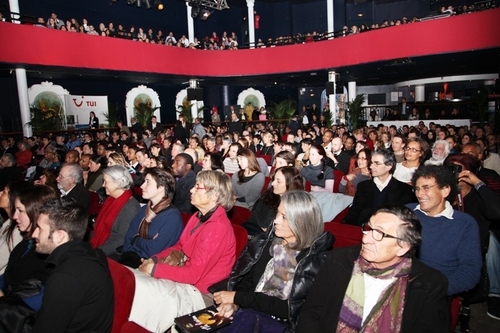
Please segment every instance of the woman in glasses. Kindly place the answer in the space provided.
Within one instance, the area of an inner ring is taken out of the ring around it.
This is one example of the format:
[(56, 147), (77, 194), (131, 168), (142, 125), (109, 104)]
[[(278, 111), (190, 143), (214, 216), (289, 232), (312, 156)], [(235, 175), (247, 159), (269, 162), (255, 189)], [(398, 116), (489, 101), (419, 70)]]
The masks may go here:
[(405, 160), (401, 163), (397, 163), (393, 176), (398, 180), (406, 183), (411, 184), (411, 179), (415, 171), (427, 158), (429, 147), (428, 143), (424, 140), (418, 137), (408, 139), (407, 143), (404, 149)]

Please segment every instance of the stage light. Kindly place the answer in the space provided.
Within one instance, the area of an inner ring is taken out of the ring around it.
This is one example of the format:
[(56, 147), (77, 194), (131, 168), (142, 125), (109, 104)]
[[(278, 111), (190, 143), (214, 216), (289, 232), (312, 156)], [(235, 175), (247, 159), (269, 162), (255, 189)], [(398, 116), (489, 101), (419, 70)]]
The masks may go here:
[(160, 0), (156, 0), (154, 4), (156, 8), (160, 11), (164, 9), (164, 5), (163, 4)]
[(207, 20), (208, 18), (211, 14), (211, 12), (206, 9), (203, 9), (201, 12), (200, 16), (200, 20)]

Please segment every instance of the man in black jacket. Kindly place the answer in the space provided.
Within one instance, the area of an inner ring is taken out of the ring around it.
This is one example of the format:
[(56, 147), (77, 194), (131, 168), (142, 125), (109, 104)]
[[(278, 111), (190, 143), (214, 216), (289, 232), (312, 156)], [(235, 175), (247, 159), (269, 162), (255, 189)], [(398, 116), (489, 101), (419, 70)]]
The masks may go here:
[(413, 256), (421, 241), (421, 225), (415, 214), (408, 208), (401, 206), (387, 206), (377, 211), (363, 227), (362, 246), (348, 247), (331, 251), (319, 272), (300, 312), (297, 333), (334, 332), (346, 327), (356, 332), (363, 331), (367, 327), (376, 327), (382, 332), (449, 332), (449, 309), (446, 297), (447, 287), (447, 279), (438, 271), (423, 264)]
[(417, 201), (410, 185), (401, 182), (392, 177), (396, 164), (394, 153), (385, 149), (380, 149), (372, 155), (370, 167), (373, 179), (364, 181), (358, 184), (357, 190), (351, 207), (344, 221), (346, 223), (359, 226), (368, 221), (369, 218), (377, 209), (386, 204), (394, 204), (403, 205)]
[(34, 332), (100, 332), (105, 333), (110, 332), (113, 319), (114, 303), (113, 283), (111, 279), (106, 257), (100, 249), (93, 249), (89, 244), (82, 241), (87, 225), (87, 215), (85, 210), (75, 202), (55, 200), (42, 207), (33, 236), (36, 242), (36, 249), (37, 253), (50, 254), (45, 262), (55, 268), (46, 282), (42, 304), (35, 323)]

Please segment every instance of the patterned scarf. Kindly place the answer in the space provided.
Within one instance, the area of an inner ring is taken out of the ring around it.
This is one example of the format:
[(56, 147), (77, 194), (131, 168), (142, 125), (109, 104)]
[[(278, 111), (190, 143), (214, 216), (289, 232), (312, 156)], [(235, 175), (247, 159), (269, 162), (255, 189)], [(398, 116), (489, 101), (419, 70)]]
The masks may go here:
[[(364, 332), (368, 333), (389, 332), (400, 332), (405, 300), (405, 295), (411, 269), (412, 262), (410, 258), (404, 258), (398, 263), (385, 269), (376, 269), (368, 262), (360, 256), (359, 256), (355, 263), (351, 278), (344, 297), (340, 313), (336, 333), (351, 333)], [(389, 279), (396, 278), (396, 280), (383, 290), (376, 304), (366, 318), (364, 324), (362, 321), (365, 296), (364, 273), (378, 279)]]
[(148, 234), (149, 226), (152, 221), (156, 216), (156, 215), (170, 206), (172, 199), (163, 197), (153, 208), (151, 201), (149, 201), (146, 208), (145, 215), (140, 224), (139, 229), (139, 236), (144, 239), (149, 239)]
[(269, 250), (272, 257), (273, 257), (268, 263), (264, 273), (261, 278), (255, 290), (259, 291), (269, 296), (273, 296), (284, 300), (288, 299), (291, 290), (292, 282), (294, 277), (297, 264), (296, 258), (300, 251), (291, 249), (287, 246), (283, 244), (283, 239), (276, 237), (273, 241)]

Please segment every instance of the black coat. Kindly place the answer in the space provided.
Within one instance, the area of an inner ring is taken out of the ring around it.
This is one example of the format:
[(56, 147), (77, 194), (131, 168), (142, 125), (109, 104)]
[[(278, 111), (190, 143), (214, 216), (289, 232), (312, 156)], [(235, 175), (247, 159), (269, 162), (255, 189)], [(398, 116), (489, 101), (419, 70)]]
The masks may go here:
[(382, 192), (379, 191), (373, 180), (367, 180), (358, 184), (357, 190), (350, 210), (344, 221), (345, 223), (360, 226), (368, 221), (371, 216), (377, 209), (386, 204), (394, 204), (403, 205), (417, 201), (410, 185), (401, 182), (392, 177), (392, 178)]
[[(346, 290), (351, 278), (354, 262), (360, 253), (360, 246), (335, 249), (328, 255), (309, 293), (300, 313), (297, 333), (335, 332), (337, 327), (339, 315)], [(445, 276), (438, 271), (425, 265), (413, 257), (410, 278), (405, 296), (406, 297), (402, 321), (401, 333), (414, 332), (426, 332), (446, 333), (450, 331), (449, 324), (449, 318), (450, 312), (446, 297), (448, 283)]]
[(228, 282), (228, 290), (235, 290), (234, 303), (242, 307), (246, 307), (273, 315), (279, 318), (288, 320), (290, 328), (293, 330), (297, 323), (298, 315), (316, 275), (324, 261), (328, 250), (330, 250), (334, 242), (334, 237), (328, 232), (323, 233), (313, 244), (310, 248), (302, 250), (297, 257), (298, 264), (296, 270), (293, 281), (293, 285), (288, 300), (282, 300), (276, 297), (268, 296), (262, 293), (258, 293), (254, 292), (256, 286), (264, 272), (269, 261), (272, 258), (269, 250), (274, 236), (272, 228), (265, 234), (259, 235), (251, 241), (234, 266)]
[(113, 284), (105, 255), (100, 249), (92, 249), (90, 245), (79, 240), (72, 240), (56, 248), (47, 259), (47, 265), (55, 267), (46, 283), (42, 306), (35, 325), (34, 332), (69, 332), (86, 332), (105, 333), (110, 332), (113, 319), (114, 307), (114, 301)]
[(75, 185), (75, 186), (64, 198), (69, 200), (73, 200), (81, 206), (87, 211), (89, 210), (90, 206), (90, 193), (88, 189), (83, 185), (79, 183)]

